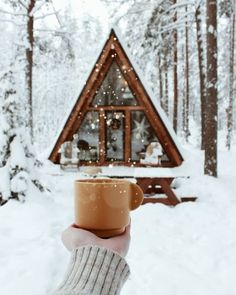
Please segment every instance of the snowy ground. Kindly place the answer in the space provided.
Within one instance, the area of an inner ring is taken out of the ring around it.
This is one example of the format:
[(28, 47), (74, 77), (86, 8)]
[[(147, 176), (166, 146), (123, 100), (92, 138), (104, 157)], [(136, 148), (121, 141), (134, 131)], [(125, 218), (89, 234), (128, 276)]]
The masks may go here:
[[(121, 294), (150, 295), (154, 294), (171, 295), (235, 295), (236, 247), (236, 165), (234, 165), (236, 156), (236, 147), (233, 152), (219, 151), (219, 179), (213, 179), (197, 173), (188, 180), (183, 181), (177, 192), (178, 195), (198, 195), (198, 201), (194, 203), (184, 203), (172, 208), (159, 204), (147, 204), (132, 213), (132, 241), (127, 260), (131, 268), (132, 273)], [(42, 295), (50, 294), (62, 277), (68, 261), (69, 255), (63, 247), (60, 241), (60, 232), (73, 221), (73, 181), (77, 176), (73, 172), (62, 175), (51, 176), (49, 172), (44, 172), (52, 191), (52, 195), (42, 196), (32, 187), (27, 202), (23, 204), (12, 201), (0, 208), (0, 295)]]

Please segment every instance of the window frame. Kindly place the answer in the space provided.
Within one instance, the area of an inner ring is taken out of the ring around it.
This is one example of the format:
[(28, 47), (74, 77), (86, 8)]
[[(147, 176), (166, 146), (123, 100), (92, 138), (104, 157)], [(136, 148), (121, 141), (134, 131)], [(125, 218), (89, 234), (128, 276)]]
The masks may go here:
[[(151, 127), (154, 128), (148, 118), (145, 107), (141, 106), (99, 106), (93, 107), (91, 106), (87, 108), (87, 112), (98, 112), (99, 123), (99, 151), (98, 160), (95, 162), (81, 160), (79, 164), (86, 165), (96, 165), (101, 166), (116, 165), (137, 166), (146, 167), (148, 164), (143, 164), (138, 161), (132, 160), (132, 153), (131, 149), (132, 145), (132, 111), (143, 111)], [(115, 112), (123, 112), (124, 114), (124, 161), (106, 161), (106, 148), (107, 144), (106, 131), (106, 112), (110, 112), (108, 111)], [(162, 167), (169, 167), (171, 161), (169, 160), (167, 161), (162, 161), (162, 165), (154, 164), (150, 164), (147, 166)]]

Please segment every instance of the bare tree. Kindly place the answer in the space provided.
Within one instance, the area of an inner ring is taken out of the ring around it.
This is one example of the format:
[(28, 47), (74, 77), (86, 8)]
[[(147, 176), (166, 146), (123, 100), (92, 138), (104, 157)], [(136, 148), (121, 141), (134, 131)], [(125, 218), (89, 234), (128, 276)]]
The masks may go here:
[[(33, 72), (33, 58), (34, 36), (34, 9), (36, 5), (36, 0), (23, 1), (19, 0), (13, 0), (8, 3), (12, 9), (12, 11), (5, 11), (6, 14), (10, 14), (12, 17), (11, 21), (17, 28), (20, 25), (16, 22), (16, 18), (21, 17), (20, 31), (21, 38), (20, 42), (22, 43), (25, 48), (25, 75), (26, 85), (27, 107), (27, 126), (29, 130), (31, 141), (33, 140), (33, 110), (32, 112), (33, 106), (32, 94)], [(27, 41), (27, 45), (25, 45), (25, 40)], [(42, 4), (39, 5), (41, 8)]]
[(30, 131), (31, 139), (33, 142), (33, 89), (33, 59), (34, 39), (34, 14), (32, 13), (34, 8), (35, 8), (36, 0), (30, 0), (28, 5), (27, 8), (27, 33), (28, 45), (26, 48), (26, 58), (27, 62), (25, 74), (26, 74), (27, 89), (28, 95), (29, 118), (29, 120), (28, 124)]
[(204, 170), (205, 174), (210, 175), (217, 177), (217, 125), (218, 117), (217, 113), (218, 109), (217, 88), (217, 0), (206, 0), (207, 8), (207, 17), (206, 21), (207, 25), (207, 83), (206, 120), (206, 124), (207, 128), (205, 130), (206, 139), (205, 144), (205, 157)]
[[(25, 65), (24, 70), (25, 74), (26, 88), (26, 96), (27, 104), (26, 108), (27, 116), (26, 120), (27, 122), (26, 126), (28, 129), (30, 134), (31, 142), (33, 142), (33, 126), (34, 128), (33, 119), (33, 69), (34, 63), (33, 56), (34, 58), (35, 26), (35, 20), (42, 19), (50, 15), (55, 15), (60, 27), (61, 25), (59, 19), (58, 14), (53, 5), (52, 0), (30, 0), (26, 1), (18, 0), (12, 0), (10, 1), (6, 1), (6, 3), (11, 9), (11, 11), (6, 10), (0, 10), (1, 13), (12, 16), (12, 19), (10, 20), (18, 30), (21, 39), (19, 43), (20, 47), (24, 48), (25, 59), (23, 58)], [(43, 6), (50, 2), (53, 9), (53, 12), (45, 14), (46, 13), (40, 13), (42, 14), (36, 17), (35, 18), (35, 14), (40, 11)], [(18, 20), (20, 17), (20, 25)], [(1, 19), (1, 21), (5, 21), (5, 19)], [(20, 58), (22, 61), (22, 56)]]
[(189, 45), (188, 26), (188, 7), (186, 4), (185, 8), (186, 16), (185, 35), (185, 103), (183, 117), (184, 123), (183, 125), (184, 129), (184, 133), (186, 141), (188, 141), (188, 138), (190, 134), (189, 127)]
[(203, 39), (201, 25), (201, 13), (200, 4), (196, 7), (195, 16), (196, 23), (197, 43), (198, 55), (199, 73), (200, 91), (201, 111), (201, 149), (204, 150), (205, 143), (206, 137), (205, 133), (206, 129), (205, 119), (206, 115), (205, 113), (206, 111), (206, 87), (205, 82), (206, 78), (204, 62), (204, 56)]
[(161, 56), (159, 52), (157, 58), (158, 62), (158, 66), (159, 86), (159, 87), (160, 103), (162, 108), (164, 109), (164, 99), (163, 90), (162, 71)]
[[(178, 67), (177, 69), (178, 63), (178, 55), (177, 44), (178, 40), (177, 33), (177, 29), (176, 27), (173, 31), (173, 47), (174, 45), (173, 52), (173, 83), (174, 87), (173, 91), (174, 95), (173, 99), (174, 103), (173, 108), (173, 127), (176, 132), (177, 132), (178, 118), (178, 72), (177, 74)], [(175, 24), (177, 21), (177, 10), (175, 10), (173, 21)], [(175, 5), (177, 4), (177, 0), (173, 0), (173, 5)]]
[(165, 59), (165, 66), (164, 70), (165, 80), (165, 90), (164, 101), (163, 106), (164, 104), (164, 110), (167, 116), (169, 115), (169, 90), (168, 73), (168, 65)]
[(234, 88), (234, 63), (235, 43), (235, 0), (232, 0), (232, 10), (230, 14), (230, 20), (229, 22), (230, 28), (229, 37), (230, 41), (229, 68), (229, 99), (228, 106), (226, 110), (227, 116), (227, 131), (226, 142), (226, 146), (230, 151), (231, 145), (233, 126), (233, 108)]

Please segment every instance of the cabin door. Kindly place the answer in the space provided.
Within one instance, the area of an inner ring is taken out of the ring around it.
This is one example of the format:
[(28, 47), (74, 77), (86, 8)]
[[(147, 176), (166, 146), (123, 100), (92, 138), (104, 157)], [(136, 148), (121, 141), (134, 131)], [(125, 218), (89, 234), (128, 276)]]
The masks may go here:
[(124, 112), (120, 111), (107, 111), (106, 114), (106, 162), (117, 162), (124, 161), (124, 149), (125, 151), (124, 135), (125, 117)]

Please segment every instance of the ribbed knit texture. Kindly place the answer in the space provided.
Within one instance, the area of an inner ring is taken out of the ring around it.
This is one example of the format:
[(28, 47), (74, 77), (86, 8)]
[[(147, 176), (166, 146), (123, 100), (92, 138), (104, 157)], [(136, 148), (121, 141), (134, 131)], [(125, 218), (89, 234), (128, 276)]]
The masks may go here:
[(72, 252), (69, 268), (67, 272), (64, 280), (57, 290), (53, 295), (78, 295), (82, 294), (105, 295), (119, 294), (120, 290), (130, 273), (129, 267), (124, 258), (122, 258), (119, 254), (115, 253), (110, 250), (96, 246), (85, 246), (77, 249)]

